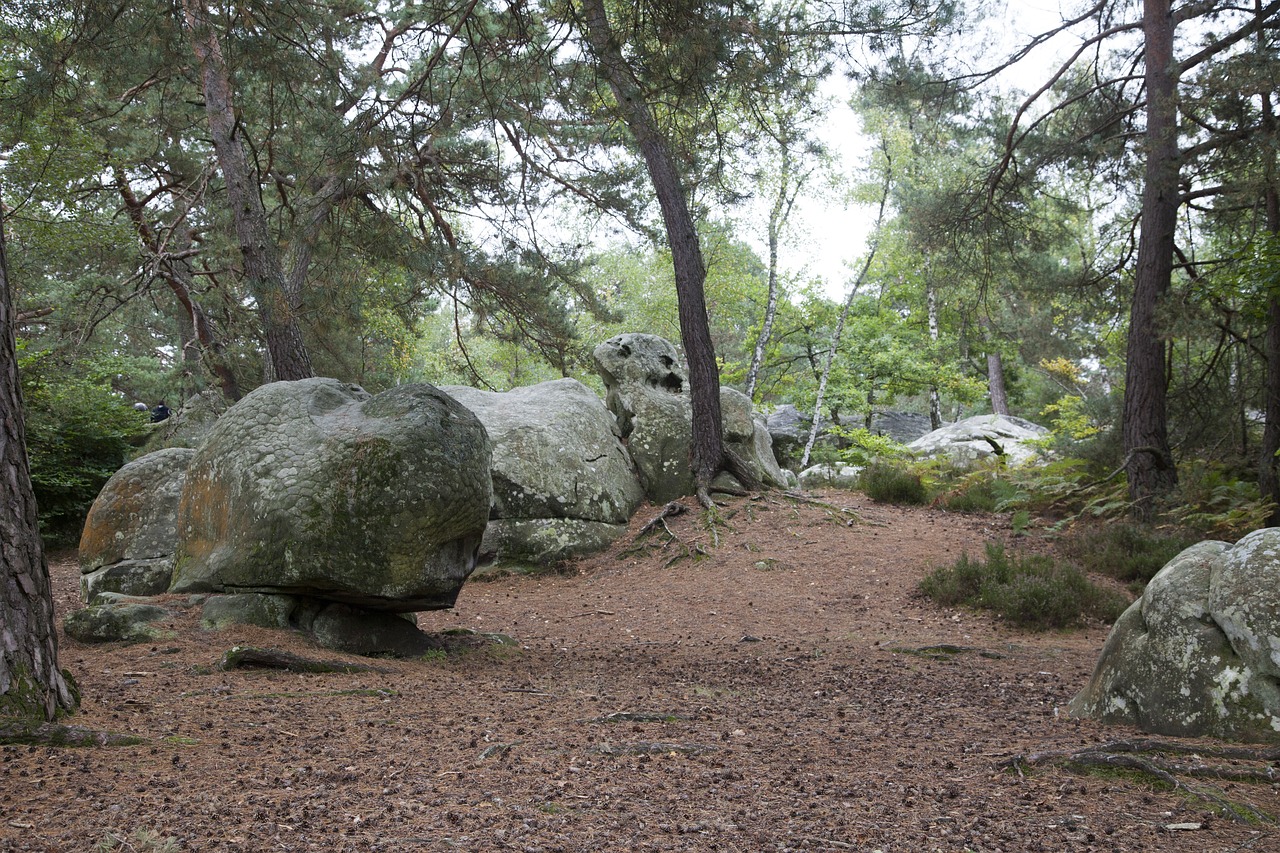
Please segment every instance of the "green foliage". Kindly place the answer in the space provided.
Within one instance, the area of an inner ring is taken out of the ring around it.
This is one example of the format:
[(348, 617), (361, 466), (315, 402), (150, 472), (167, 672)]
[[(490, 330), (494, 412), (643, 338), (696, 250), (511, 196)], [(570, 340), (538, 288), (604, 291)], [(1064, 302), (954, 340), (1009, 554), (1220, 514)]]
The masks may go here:
[[(940, 494), (937, 500), (945, 509), (955, 512), (1000, 512), (1020, 504), (1025, 498), (1025, 492), (1012, 480), (1006, 476), (1003, 468), (993, 463), (974, 470), (956, 471), (952, 469), (942, 469), (943, 482), (939, 483)], [(952, 479), (953, 472), (960, 475), (958, 479)]]
[(879, 462), (871, 462), (862, 472), (859, 479), (859, 487), (872, 499), (879, 502), (909, 505), (922, 505), (928, 501), (928, 494), (921, 475), (903, 466)]
[(1169, 532), (1138, 524), (1121, 522), (1101, 524), (1082, 524), (1075, 527), (1061, 539), (1060, 549), (1063, 556), (1086, 571), (1111, 577), (1123, 582), (1131, 584), (1131, 588), (1140, 589), (1165, 565), (1179, 553), (1199, 539), (1184, 533)]
[(838, 439), (843, 446), (838, 455), (841, 462), (851, 465), (867, 465), (875, 461), (901, 460), (909, 458), (911, 454), (907, 447), (887, 436), (874, 433), (864, 428), (851, 428), (835, 426), (828, 431)]
[(1248, 532), (1265, 526), (1274, 508), (1272, 501), (1260, 494), (1257, 482), (1248, 478), (1248, 473), (1220, 463), (1197, 461), (1179, 468), (1179, 496), (1168, 512), (1174, 524), (1211, 536), (1234, 541)]
[(1008, 555), (1002, 545), (991, 543), (986, 546), (986, 560), (973, 560), (966, 553), (952, 566), (933, 570), (920, 584), (920, 591), (942, 606), (966, 606), (990, 610), (1012, 625), (1033, 630), (1061, 629), (1077, 625), (1089, 617), (1114, 622), (1129, 603), (1121, 594), (1097, 587), (1077, 568), (1040, 555)]
[(112, 390), (106, 378), (87, 365), (59, 365), (51, 355), (19, 356), (25, 408), (27, 446), (31, 467), (31, 477), (39, 509), (42, 533), (49, 541), (74, 543), (77, 539), (86, 513), (107, 479), (122, 465), (133, 444), (147, 431), (147, 418)]

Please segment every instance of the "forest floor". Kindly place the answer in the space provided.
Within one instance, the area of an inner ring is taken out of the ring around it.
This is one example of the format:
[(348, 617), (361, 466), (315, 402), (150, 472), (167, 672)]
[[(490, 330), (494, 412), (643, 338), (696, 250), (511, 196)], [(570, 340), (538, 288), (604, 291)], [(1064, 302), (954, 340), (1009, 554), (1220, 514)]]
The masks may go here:
[[(926, 571), (996, 541), (1052, 547), (1034, 536), (1014, 541), (1005, 518), (876, 505), (857, 493), (830, 492), (824, 505), (772, 494), (725, 502), (723, 524), (709, 529), (692, 510), (638, 540), (638, 530), (659, 508), (642, 507), (628, 536), (611, 551), (573, 564), (560, 574), (472, 580), (452, 610), (418, 615), (427, 631), (465, 628), (507, 634), (519, 643), (411, 661), (371, 660), (375, 672), (304, 675), (269, 669), (219, 670), (221, 655), (235, 644), (268, 647), (314, 658), (358, 660), (315, 648), (297, 633), (238, 627), (214, 633), (200, 629), (198, 607), (180, 611), (153, 644), (87, 646), (62, 637), (61, 656), (84, 692), (76, 725), (140, 735), (142, 745), (80, 748), (0, 747), (0, 851), (160, 850), (152, 834), (183, 851), (960, 851), (1280, 851), (1280, 834), (1270, 822), (1230, 820), (1195, 792), (1271, 815), (1280, 814), (1280, 785), (1226, 781), (1168, 784), (1129, 769), (1073, 770), (1058, 761), (1008, 766), (1014, 756), (1083, 750), (1141, 736), (1137, 731), (1070, 719), (1065, 706), (1089, 677), (1109, 628), (1099, 623), (1068, 632), (1031, 633), (1009, 629), (980, 613), (942, 610), (914, 591)], [(60, 613), (80, 607), (74, 554), (50, 561)], [(1191, 749), (1183, 764), (1200, 762), (1215, 742), (1163, 739)]]

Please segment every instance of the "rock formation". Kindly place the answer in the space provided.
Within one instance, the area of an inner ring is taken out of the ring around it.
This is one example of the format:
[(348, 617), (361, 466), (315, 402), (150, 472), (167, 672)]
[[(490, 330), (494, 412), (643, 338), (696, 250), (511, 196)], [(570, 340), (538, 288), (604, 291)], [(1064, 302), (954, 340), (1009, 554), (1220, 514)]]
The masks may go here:
[[(616, 418), (620, 433), (635, 464), (647, 497), (653, 502), (663, 502), (694, 493), (694, 483), (690, 463), (692, 411), (686, 372), (673, 345), (659, 336), (634, 333), (619, 335), (597, 346), (592, 355), (607, 390), (606, 405)], [(765, 420), (753, 417), (750, 400), (739, 392), (726, 388), (720, 393), (726, 445), (753, 467), (763, 483), (784, 488), (789, 484), (772, 453), (772, 443)]]
[(1089, 684), (1071, 701), (1071, 714), (1135, 726), (1149, 732), (1177, 736), (1204, 736), (1280, 743), (1280, 527), (1252, 532), (1234, 545), (1212, 540), (1195, 545), (1178, 555), (1153, 578), (1142, 595), (1115, 623)]
[(170, 585), (177, 534), (176, 513), (188, 466), (195, 451), (183, 448), (170, 448), (148, 454), (126, 464), (108, 480), (88, 513), (79, 546), (82, 596), (90, 603), (99, 592), (113, 592), (139, 596), (164, 593)]
[(451, 606), (463, 581), (472, 571), (491, 505), (490, 445), (481, 422), (450, 397), (429, 385), (401, 385), (372, 398), (361, 389), (328, 378), (268, 384), (252, 392), (220, 418), (190, 464), (178, 511), (180, 522), (172, 592), (199, 592), (293, 594), (346, 603), (370, 610), (413, 611)]
[(498, 555), (502, 562), (521, 561), (543, 564), (602, 549), (620, 536), (644, 496), (630, 458), (618, 437), (616, 423), (594, 391), (574, 379), (566, 378), (498, 393), (451, 385), (442, 389), (477, 416), (484, 425), (492, 443), (493, 504), (481, 551)]

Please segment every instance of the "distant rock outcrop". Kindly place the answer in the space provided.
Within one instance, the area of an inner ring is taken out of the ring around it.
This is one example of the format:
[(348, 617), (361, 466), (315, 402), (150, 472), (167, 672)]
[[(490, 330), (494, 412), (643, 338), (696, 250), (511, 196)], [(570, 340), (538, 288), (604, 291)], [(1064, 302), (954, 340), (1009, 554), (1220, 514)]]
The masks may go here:
[(910, 443), (907, 447), (921, 456), (947, 456), (956, 461), (970, 461), (994, 457), (1002, 457), (1011, 464), (1020, 464), (1034, 458), (1038, 453), (1037, 449), (1026, 442), (1044, 437), (1049, 431), (1045, 428), (1020, 418), (996, 415), (979, 415), (941, 427)]
[(1147, 586), (1141, 598), (1122, 615), (1113, 628), (1089, 684), (1070, 703), (1071, 714), (1137, 727), (1152, 733), (1180, 736), (1207, 736), (1237, 740), (1280, 742), (1280, 527), (1253, 531), (1235, 544), (1207, 540), (1184, 551), (1164, 567)]
[(497, 393), (459, 386), (447, 386), (442, 389), (480, 418), (492, 442), (493, 505), (481, 552), (496, 554), (500, 561), (553, 562), (606, 547), (625, 531), (629, 518), (645, 497), (631, 460), (618, 435), (616, 423), (595, 392), (576, 380), (567, 378)]
[(145, 455), (123, 466), (108, 480), (89, 511), (79, 545), (82, 597), (90, 603), (99, 592), (113, 592), (137, 596), (157, 595), (166, 591), (170, 585), (177, 534), (177, 509), (188, 466), (196, 451), (185, 448), (169, 448)]
[(291, 594), (341, 602), (370, 610), (413, 611), (451, 606), (463, 581), (472, 571), (491, 505), (490, 446), (485, 430), (473, 414), (430, 385), (402, 385), (372, 397), (359, 388), (328, 378), (262, 385), (219, 418), (190, 465), (178, 510), (179, 528), (172, 592), (198, 592)]

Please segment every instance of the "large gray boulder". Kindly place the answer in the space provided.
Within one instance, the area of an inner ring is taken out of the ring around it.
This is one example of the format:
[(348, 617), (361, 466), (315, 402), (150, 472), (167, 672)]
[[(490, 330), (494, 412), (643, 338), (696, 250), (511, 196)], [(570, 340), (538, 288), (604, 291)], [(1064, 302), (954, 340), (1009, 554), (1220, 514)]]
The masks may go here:
[(607, 547), (626, 530), (628, 520), (645, 497), (631, 460), (621, 442), (616, 423), (595, 392), (576, 380), (567, 378), (497, 393), (460, 386), (447, 386), (442, 389), (480, 418), (492, 442), (493, 502), (482, 551), (495, 554), (500, 561), (554, 562)]
[[(616, 336), (596, 347), (592, 357), (607, 389), (606, 405), (616, 418), (619, 429), (637, 469), (647, 497), (654, 502), (664, 502), (693, 492), (695, 487), (690, 462), (692, 413), (687, 373), (673, 344), (659, 336), (631, 333)], [(722, 389), (721, 402), (726, 445), (740, 455), (766, 484), (785, 488), (789, 484), (775, 460), (766, 421), (754, 417), (748, 397), (732, 389)]]
[(156, 595), (165, 592), (170, 585), (177, 534), (176, 514), (188, 467), (195, 451), (184, 448), (171, 448), (150, 453), (124, 465), (105, 484), (88, 513), (79, 546), (82, 597), (89, 603), (101, 592), (113, 592), (136, 596)]
[(172, 592), (296, 594), (377, 610), (404, 612), (452, 606), (460, 586), (473, 569), (491, 504), (490, 444), (477, 417), (432, 385), (403, 385), (372, 397), (359, 388), (326, 378), (262, 385), (221, 416), (192, 460), (179, 504), (179, 535)]
[(172, 447), (196, 448), (200, 446), (217, 420), (229, 407), (229, 403), (222, 393), (214, 389), (208, 389), (187, 399), (169, 418), (153, 425), (144, 449), (150, 451)]
[(1280, 528), (1268, 528), (1249, 534), (1234, 545), (1210, 540), (1190, 547), (1167, 564), (1148, 585), (1142, 597), (1125, 612), (1113, 627), (1089, 684), (1070, 703), (1071, 714), (1139, 727), (1148, 732), (1180, 736), (1208, 736), (1238, 740), (1280, 742), (1280, 581)]
[(1021, 464), (1035, 458), (1039, 451), (1027, 442), (1045, 437), (1049, 431), (1045, 428), (1020, 418), (997, 415), (980, 415), (946, 425), (919, 438), (908, 445), (909, 449), (922, 456), (946, 456), (958, 462), (969, 462), (1002, 456), (1008, 464)]

